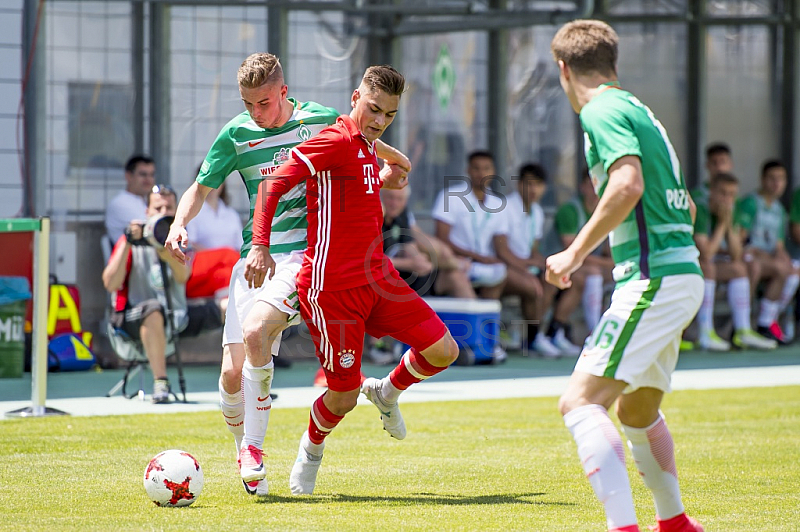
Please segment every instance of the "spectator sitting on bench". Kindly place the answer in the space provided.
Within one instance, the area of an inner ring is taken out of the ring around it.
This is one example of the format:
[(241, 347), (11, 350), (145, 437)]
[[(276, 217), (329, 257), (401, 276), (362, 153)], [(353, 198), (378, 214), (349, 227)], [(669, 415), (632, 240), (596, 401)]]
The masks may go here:
[(725, 142), (716, 142), (709, 144), (706, 148), (706, 156), (705, 165), (708, 179), (694, 189), (690, 191), (693, 201), (697, 204), (702, 203), (707, 205), (709, 196), (710, 184), (716, 175), (721, 173), (732, 174), (734, 169), (732, 155), (730, 147)]
[(441, 241), (448, 245), (456, 256), (469, 261), (468, 277), (478, 296), (487, 299), (499, 299), (502, 295), (506, 282), (507, 272), (506, 266), (496, 255), (493, 243), (494, 235), (506, 232), (505, 219), (499, 212), (503, 207), (502, 199), (490, 190), (489, 186), (495, 175), (493, 156), (488, 151), (476, 151), (469, 154), (467, 162), (469, 179), (458, 178), (451, 180), (446, 188), (439, 192), (432, 209), (432, 216), (435, 221), (435, 236)]
[[(162, 261), (167, 265), (170, 305), (173, 312), (173, 332), (177, 333), (188, 324), (185, 284), (191, 273), (191, 264), (181, 265), (163, 246), (155, 247), (143, 238), (143, 222), (133, 221), (116, 243), (108, 263), (101, 276), (106, 290), (112, 294), (114, 312), (110, 320), (113, 327), (133, 340), (141, 342), (154, 377), (152, 400), (155, 404), (169, 402), (170, 386), (167, 378), (165, 353), (167, 344), (166, 303), (161, 265)], [(147, 198), (147, 215), (149, 220), (155, 216), (175, 216), (177, 201), (175, 190), (163, 185), (155, 185)]]
[(155, 174), (156, 170), (154, 161), (150, 156), (140, 154), (130, 157), (125, 165), (125, 172), (126, 188), (115, 195), (107, 205), (104, 220), (109, 243), (113, 245), (122, 235), (132, 220), (140, 220), (145, 216), (147, 209), (146, 198), (155, 183)]
[(697, 211), (694, 227), (694, 241), (700, 253), (700, 263), (705, 279), (704, 298), (696, 319), (699, 327), (698, 342), (701, 348), (713, 351), (726, 351), (730, 349), (730, 344), (718, 336), (714, 329), (713, 314), (716, 286), (718, 282), (728, 283), (728, 299), (734, 323), (733, 344), (740, 348), (773, 349), (778, 345), (774, 340), (762, 336), (751, 329), (750, 317), (751, 311), (751, 298), (750, 283), (743, 257), (743, 248), (740, 229), (734, 218), (734, 210), (738, 193), (738, 179), (730, 173), (718, 173), (711, 179), (707, 201), (697, 203)]
[[(544, 267), (544, 258), (539, 251), (539, 245), (544, 229), (545, 218), (543, 209), (539, 203), (546, 190), (546, 172), (543, 167), (537, 164), (527, 164), (520, 168), (517, 183), (517, 191), (513, 191), (508, 195), (506, 208), (501, 213), (505, 216), (508, 229), (504, 235), (498, 235), (495, 244), (498, 254), (509, 267), (525, 268), (526, 272), (540, 280)], [(527, 341), (526, 347), (546, 357), (557, 357), (562, 354), (561, 350), (546, 340), (539, 328), (542, 317), (547, 310), (544, 302), (546, 297), (539, 297), (536, 301), (535, 314), (532, 320), (526, 317), (524, 324), (525, 328), (523, 336)], [(543, 286), (542, 295), (548, 291), (547, 286)]]
[(785, 248), (785, 230), (787, 223), (787, 214), (780, 200), (785, 190), (787, 182), (787, 174), (785, 166), (778, 160), (768, 160), (762, 166), (760, 191), (742, 199), (739, 204), (739, 218), (746, 244), (744, 255), (751, 286), (751, 294), (755, 291), (761, 281), (766, 281), (757, 322), (757, 332), (782, 344), (787, 343), (783, 331), (778, 322), (779, 316), (792, 300), (800, 282), (800, 278)]
[(381, 199), (384, 213), (383, 228), (383, 243), (384, 251), (405, 281), (422, 296), (431, 295), (475, 299), (476, 295), (466, 274), (469, 265), (468, 261), (457, 258), (449, 247), (437, 238), (426, 234), (417, 226), (414, 216), (407, 208), (408, 199), (410, 188), (399, 189), (381, 189)]

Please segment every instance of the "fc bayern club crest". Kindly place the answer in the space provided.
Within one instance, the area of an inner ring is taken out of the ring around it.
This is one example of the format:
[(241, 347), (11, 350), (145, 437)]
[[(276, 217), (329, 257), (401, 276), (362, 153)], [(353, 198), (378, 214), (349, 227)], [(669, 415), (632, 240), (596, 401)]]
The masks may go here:
[(347, 369), (353, 366), (355, 362), (355, 351), (351, 349), (346, 349), (346, 350), (339, 352), (337, 356), (339, 357), (339, 364), (343, 369)]

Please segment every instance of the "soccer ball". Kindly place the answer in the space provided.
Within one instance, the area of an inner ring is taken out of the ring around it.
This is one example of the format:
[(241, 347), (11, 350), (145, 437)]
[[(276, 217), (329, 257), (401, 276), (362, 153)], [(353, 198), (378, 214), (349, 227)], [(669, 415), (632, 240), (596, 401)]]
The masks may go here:
[(191, 505), (199, 496), (203, 487), (204, 479), (202, 470), (196, 459), (189, 453), (179, 450), (167, 450), (156, 455), (149, 463), (144, 473), (143, 483), (146, 491), (151, 500), (158, 506), (166, 506), (170, 507)]

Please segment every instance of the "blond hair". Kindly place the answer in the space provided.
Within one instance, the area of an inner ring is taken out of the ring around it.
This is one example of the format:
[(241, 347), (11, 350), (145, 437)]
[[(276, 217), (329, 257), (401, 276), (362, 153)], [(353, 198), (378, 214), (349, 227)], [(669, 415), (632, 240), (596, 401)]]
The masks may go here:
[(608, 76), (616, 74), (616, 67), (618, 56), (618, 35), (610, 25), (598, 20), (575, 20), (562, 26), (551, 41), (551, 51), (556, 61), (563, 61), (570, 69), (579, 74), (597, 73)]
[(401, 96), (405, 89), (405, 79), (399, 72), (389, 65), (382, 65), (378, 66), (371, 66), (367, 68), (361, 82), (371, 93), (377, 89), (381, 90), (392, 96)]
[(237, 75), (238, 84), (242, 87), (252, 89), (257, 88), (267, 83), (279, 82), (282, 86), (284, 80), (282, 68), (279, 60), (275, 55), (268, 53), (253, 53), (244, 60), (239, 69)]

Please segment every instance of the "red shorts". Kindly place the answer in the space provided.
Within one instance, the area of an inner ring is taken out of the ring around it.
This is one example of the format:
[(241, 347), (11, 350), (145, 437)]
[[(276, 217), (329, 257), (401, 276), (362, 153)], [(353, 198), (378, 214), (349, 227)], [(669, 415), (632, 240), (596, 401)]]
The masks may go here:
[(421, 351), (429, 347), (442, 338), (447, 330), (443, 322), (429, 306), (392, 269), (387, 277), (355, 288), (333, 291), (321, 291), (298, 286), (300, 311), (309, 328), (316, 347), (316, 352), (327, 377), (329, 390), (342, 392), (357, 389), (360, 385), (361, 363), (365, 332), (376, 338), (390, 336)]

